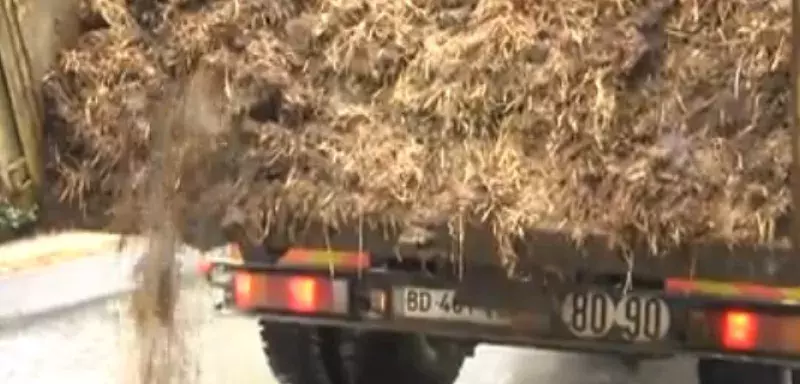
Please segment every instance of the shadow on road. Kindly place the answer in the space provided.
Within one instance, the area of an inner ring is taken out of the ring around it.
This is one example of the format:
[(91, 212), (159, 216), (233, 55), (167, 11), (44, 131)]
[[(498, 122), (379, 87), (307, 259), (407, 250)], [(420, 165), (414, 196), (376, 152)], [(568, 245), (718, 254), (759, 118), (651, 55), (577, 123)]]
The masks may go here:
[(627, 383), (660, 384), (692, 384), (697, 382), (694, 373), (694, 359), (686, 358), (676, 358), (643, 362), (637, 372), (630, 372), (619, 358), (586, 354), (546, 351), (524, 348), (517, 348), (488, 345), (480, 345), (473, 358), (467, 361), (456, 384), (534, 384), (541, 383), (564, 384), (623, 384)]

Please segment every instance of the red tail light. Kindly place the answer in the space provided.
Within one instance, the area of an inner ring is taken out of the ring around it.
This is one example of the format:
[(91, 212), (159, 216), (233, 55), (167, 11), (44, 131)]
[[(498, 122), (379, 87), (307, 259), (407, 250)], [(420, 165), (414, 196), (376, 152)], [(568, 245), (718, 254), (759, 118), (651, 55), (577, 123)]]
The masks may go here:
[(237, 272), (234, 276), (234, 301), (237, 306), (243, 309), (251, 308), (254, 304), (253, 290), (253, 278), (250, 274), (242, 272)]
[(758, 316), (752, 313), (741, 311), (729, 311), (724, 313), (723, 317), (722, 332), (722, 338), (723, 346), (730, 349), (745, 350), (753, 349), (757, 344), (759, 329), (759, 321)]
[(317, 280), (311, 277), (293, 277), (288, 280), (288, 291), (289, 295), (287, 304), (292, 311), (299, 312), (312, 312), (317, 311), (319, 295)]
[(259, 273), (254, 273), (239, 271), (234, 274), (233, 289), (235, 306), (244, 310), (275, 310), (299, 313), (346, 313), (348, 309), (348, 285), (345, 279), (332, 279), (326, 276), (313, 276)]

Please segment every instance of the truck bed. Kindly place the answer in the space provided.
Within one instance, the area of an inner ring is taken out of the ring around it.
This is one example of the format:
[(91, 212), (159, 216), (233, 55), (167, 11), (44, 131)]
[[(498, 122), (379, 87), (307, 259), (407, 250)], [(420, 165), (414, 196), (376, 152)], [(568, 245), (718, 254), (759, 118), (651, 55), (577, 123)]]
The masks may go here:
[[(533, 229), (524, 234), (514, 246), (517, 255), (515, 269), (534, 272), (545, 271), (560, 273), (581, 273), (591, 275), (625, 275), (631, 270), (636, 277), (651, 279), (679, 278), (787, 286), (800, 285), (800, 259), (794, 256), (789, 242), (779, 244), (743, 245), (732, 246), (722, 242), (694, 243), (656, 254), (646, 244), (627, 252), (610, 246), (609, 239), (603, 236), (589, 236), (579, 244), (568, 234), (555, 231)], [(301, 230), (287, 230), (285, 226), (272, 228), (262, 244), (268, 249), (284, 249), (290, 247), (326, 248), (337, 250), (365, 250), (378, 259), (415, 259), (445, 258), (462, 265), (466, 274), (487, 267), (500, 267), (502, 258), (497, 253), (498, 243), (490, 228), (479, 225), (465, 225), (461, 235), (453, 235), (453, 231), (445, 226), (431, 229), (430, 241), (421, 246), (405, 243), (399, 230), (388, 226), (369, 226), (357, 223), (348, 223), (334, 230), (312, 221)]]

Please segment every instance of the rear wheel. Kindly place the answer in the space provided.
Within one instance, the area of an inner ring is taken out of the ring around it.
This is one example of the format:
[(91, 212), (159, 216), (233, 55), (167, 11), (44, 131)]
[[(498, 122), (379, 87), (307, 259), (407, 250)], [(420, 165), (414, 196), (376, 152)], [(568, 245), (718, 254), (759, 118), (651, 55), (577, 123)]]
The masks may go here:
[(464, 361), (474, 348), (474, 344), (461, 342), (451, 339), (408, 334), (381, 332), (372, 332), (357, 336), (356, 350), (357, 374), (357, 384), (385, 383), (390, 384), (452, 384), (456, 379)]
[(751, 384), (755, 383), (764, 384), (791, 384), (800, 383), (800, 376), (796, 373), (790, 379), (786, 376), (784, 368), (779, 366), (767, 365), (752, 363), (747, 363), (710, 359), (702, 359), (698, 361), (697, 374), (699, 384)]
[(285, 323), (274, 323), (260, 320), (260, 333), (268, 363), (279, 384), (372, 384), (376, 383), (393, 384), (450, 384), (454, 382), (466, 357), (471, 353), (474, 346), (449, 339), (385, 332), (361, 332), (357, 333), (342, 329), (325, 327), (314, 327)]
[(328, 340), (333, 329), (326, 328), (310, 327), (287, 323), (276, 323), (259, 320), (259, 326), (263, 350), (270, 368), (278, 383), (283, 384), (349, 384), (343, 377), (340, 368), (338, 352), (331, 347), (337, 347)]

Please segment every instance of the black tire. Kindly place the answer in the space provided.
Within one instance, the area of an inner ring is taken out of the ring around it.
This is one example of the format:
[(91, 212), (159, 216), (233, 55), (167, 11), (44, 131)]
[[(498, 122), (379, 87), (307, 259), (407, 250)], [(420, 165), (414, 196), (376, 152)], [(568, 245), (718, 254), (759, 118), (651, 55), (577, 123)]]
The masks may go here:
[(475, 344), (459, 342), (451, 339), (421, 336), (413, 334), (405, 334), (382, 332), (369, 332), (357, 336), (355, 358), (357, 363), (356, 372), (357, 384), (372, 384), (376, 383), (393, 384), (452, 384), (457, 378), (464, 360), (472, 353)]
[[(778, 366), (738, 362), (710, 359), (699, 359), (697, 367), (697, 375), (699, 384), (784, 384), (783, 378), (784, 372), (783, 367)], [(795, 371), (791, 383), (800, 383), (800, 377)]]
[(313, 327), (287, 323), (275, 323), (259, 320), (260, 334), (265, 355), (274, 376), (280, 384), (452, 384), (457, 377), (464, 360), (474, 350), (474, 345), (451, 340), (407, 334), (376, 332), (355, 333), (348, 330), (325, 327)]
[(259, 320), (260, 335), (265, 356), (275, 378), (281, 384), (347, 384), (340, 376), (339, 359), (338, 355), (327, 340), (327, 329), (286, 323), (276, 323)]

